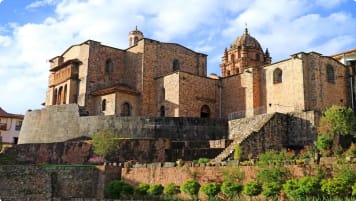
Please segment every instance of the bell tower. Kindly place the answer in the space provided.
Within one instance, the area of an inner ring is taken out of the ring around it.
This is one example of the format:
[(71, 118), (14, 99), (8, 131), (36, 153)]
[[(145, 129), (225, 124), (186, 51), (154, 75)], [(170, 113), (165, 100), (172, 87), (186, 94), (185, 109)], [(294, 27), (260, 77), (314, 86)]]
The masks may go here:
[(253, 37), (249, 33), (247, 27), (246, 27), (242, 36), (238, 37), (229, 48), (225, 48), (223, 57), (222, 58), (222, 63), (220, 64), (222, 75), (222, 77), (225, 77), (238, 74), (243, 73), (245, 69), (251, 67), (255, 68), (259, 68), (265, 65), (271, 63), (271, 58), (267, 49), (265, 53), (263, 51), (259, 42)]
[(129, 34), (129, 47), (131, 47), (137, 45), (137, 42), (143, 38), (144, 36), (142, 32), (137, 29), (137, 25), (135, 28), (135, 30), (131, 31)]

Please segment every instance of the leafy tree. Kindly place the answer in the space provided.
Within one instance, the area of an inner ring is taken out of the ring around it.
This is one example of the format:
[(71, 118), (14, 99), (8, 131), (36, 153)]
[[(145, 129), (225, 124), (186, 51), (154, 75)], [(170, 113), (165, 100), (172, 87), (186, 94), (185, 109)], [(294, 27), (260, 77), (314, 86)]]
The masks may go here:
[(117, 199), (124, 198), (122, 197), (127, 197), (133, 194), (134, 190), (134, 189), (131, 185), (124, 182), (125, 181), (118, 180), (114, 180), (110, 182), (106, 189), (107, 192), (110, 198)]
[(180, 190), (184, 193), (189, 195), (192, 196), (193, 199), (197, 198), (198, 193), (201, 186), (198, 181), (192, 179), (190, 180), (189, 180), (184, 183), (183, 184), (180, 188)]
[(134, 189), (135, 194), (142, 196), (147, 195), (147, 190), (148, 190), (150, 186), (148, 184), (142, 183), (143, 184), (139, 184), (135, 189), (135, 191)]
[(282, 188), (282, 185), (278, 182), (267, 182), (269, 183), (264, 183), (262, 187), (262, 194), (267, 197), (272, 197), (274, 199), (278, 196)]
[(212, 183), (208, 183), (202, 186), (200, 189), (203, 193), (209, 197), (209, 199), (213, 198), (214, 197), (220, 192), (220, 188), (219, 184), (218, 184), (215, 182), (210, 182)]
[(163, 193), (167, 195), (175, 195), (180, 193), (180, 191), (179, 186), (175, 185), (177, 184), (172, 183), (168, 184), (168, 185), (164, 187), (164, 189)]
[(242, 192), (243, 186), (242, 184), (229, 181), (224, 181), (221, 186), (221, 191), (222, 193), (230, 198), (232, 198), (237, 195), (238, 195)]
[(157, 196), (162, 194), (163, 192), (164, 187), (160, 184), (152, 184), (154, 185), (150, 185), (149, 190), (148, 188), (147, 192), (149, 195)]
[(351, 108), (347, 108), (339, 106), (333, 105), (333, 106), (327, 109), (323, 114), (320, 121), (320, 125), (318, 128), (318, 132), (321, 134), (333, 137), (333, 136), (337, 134), (342, 135), (351, 135), (353, 132), (354, 128), (356, 124), (356, 119), (354, 114)]
[(115, 136), (113, 131), (111, 130), (101, 130), (96, 133), (92, 135), (92, 140), (94, 153), (104, 157), (108, 156), (110, 154), (115, 151), (116, 148), (118, 143), (116, 142), (114, 138)]
[(252, 182), (248, 182), (245, 186), (243, 190), (243, 194), (247, 195), (248, 196), (255, 196), (259, 195), (262, 191), (262, 187), (261, 184), (258, 183), (254, 181), (250, 181)]

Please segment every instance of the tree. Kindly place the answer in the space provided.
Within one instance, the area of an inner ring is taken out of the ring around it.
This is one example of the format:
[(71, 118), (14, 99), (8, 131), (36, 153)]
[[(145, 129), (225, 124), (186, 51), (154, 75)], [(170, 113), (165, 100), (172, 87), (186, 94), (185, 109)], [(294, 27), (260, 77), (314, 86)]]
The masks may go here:
[(124, 182), (125, 181), (118, 180), (114, 180), (110, 182), (106, 189), (106, 191), (108, 194), (110, 198), (117, 199), (124, 198), (133, 194), (134, 189), (131, 185)]
[(209, 199), (210, 199), (216, 196), (220, 191), (220, 186), (215, 182), (210, 182), (212, 183), (208, 183), (202, 186), (200, 189), (203, 193), (209, 197)]
[(352, 187), (352, 196), (356, 196), (356, 181)]
[(101, 130), (96, 133), (92, 135), (92, 140), (94, 153), (99, 155), (103, 157), (107, 157), (110, 154), (115, 151), (116, 148), (118, 143), (117, 142), (114, 138), (115, 138), (114, 132), (111, 130)]
[(148, 188), (147, 192), (149, 195), (158, 196), (162, 194), (163, 192), (164, 187), (160, 184), (152, 184), (154, 185), (150, 185), (149, 190)]
[(192, 179), (187, 181), (179, 188), (181, 188), (180, 190), (184, 193), (189, 195), (192, 196), (193, 199), (197, 198), (198, 193), (201, 186), (198, 181)]
[(243, 194), (247, 195), (248, 196), (255, 196), (259, 195), (262, 191), (262, 187), (261, 184), (258, 183), (254, 181), (250, 181), (252, 182), (248, 182), (245, 186), (243, 190)]
[(167, 195), (175, 195), (180, 193), (180, 191), (179, 186), (175, 185), (177, 184), (172, 183), (168, 184), (168, 185), (164, 187), (164, 189), (163, 193)]
[(242, 184), (229, 181), (225, 181), (222, 183), (221, 190), (222, 193), (230, 198), (232, 198), (238, 195), (242, 192), (243, 186)]

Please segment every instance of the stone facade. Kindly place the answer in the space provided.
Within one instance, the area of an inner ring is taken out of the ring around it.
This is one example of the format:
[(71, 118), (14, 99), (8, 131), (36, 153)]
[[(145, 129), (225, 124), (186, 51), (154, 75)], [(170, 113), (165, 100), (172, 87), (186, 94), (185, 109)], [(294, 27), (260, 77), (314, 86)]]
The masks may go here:
[(342, 64), (333, 58), (321, 55), (315, 52), (306, 53), (302, 52), (293, 55), (288, 59), (275, 63), (271, 63), (271, 58), (267, 48), (265, 53), (258, 41), (252, 37), (246, 28), (244, 33), (233, 42), (229, 48), (225, 50), (221, 65), (222, 77), (207, 77), (207, 55), (193, 51), (181, 45), (172, 43), (165, 43), (143, 37), (143, 33), (136, 29), (129, 34), (129, 48), (125, 50), (107, 46), (95, 41), (90, 40), (78, 45), (72, 46), (61, 55), (51, 59), (50, 75), (46, 102), (46, 106), (60, 104), (77, 103), (90, 115), (147, 116), (231, 118), (241, 118), (266, 113), (280, 112), (284, 113), (313, 110), (322, 110), (334, 104), (346, 106), (352, 105), (349, 90), (348, 78), (349, 70)]

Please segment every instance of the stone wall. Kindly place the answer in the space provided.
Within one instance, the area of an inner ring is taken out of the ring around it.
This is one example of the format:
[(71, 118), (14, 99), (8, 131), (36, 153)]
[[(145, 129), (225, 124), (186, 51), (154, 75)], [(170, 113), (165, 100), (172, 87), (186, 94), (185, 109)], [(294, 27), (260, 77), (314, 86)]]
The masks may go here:
[(35, 110), (26, 114), (20, 135), (19, 144), (36, 143), (42, 143), (61, 142), (83, 136), (90, 136), (100, 130), (104, 129), (113, 129), (117, 137), (126, 138), (150, 138), (154, 139), (161, 138), (165, 138), (173, 140), (211, 140), (227, 138), (227, 124), (225, 120), (219, 120), (203, 118), (158, 118), (153, 117), (149, 118), (141, 117), (128, 117), (106, 116), (95, 116), (79, 117), (78, 106), (73, 104), (63, 105), (45, 107), (41, 110)]
[(34, 200), (38, 201), (61, 200), (57, 198), (100, 198), (100, 199), (104, 198), (104, 190), (110, 180), (120, 179), (120, 168), (108, 166), (103, 167), (87, 166), (50, 166), (46, 167), (25, 165), (27, 166), (17, 166), (0, 166), (0, 199), (4, 201), (10, 201), (14, 200), (21, 201)]

